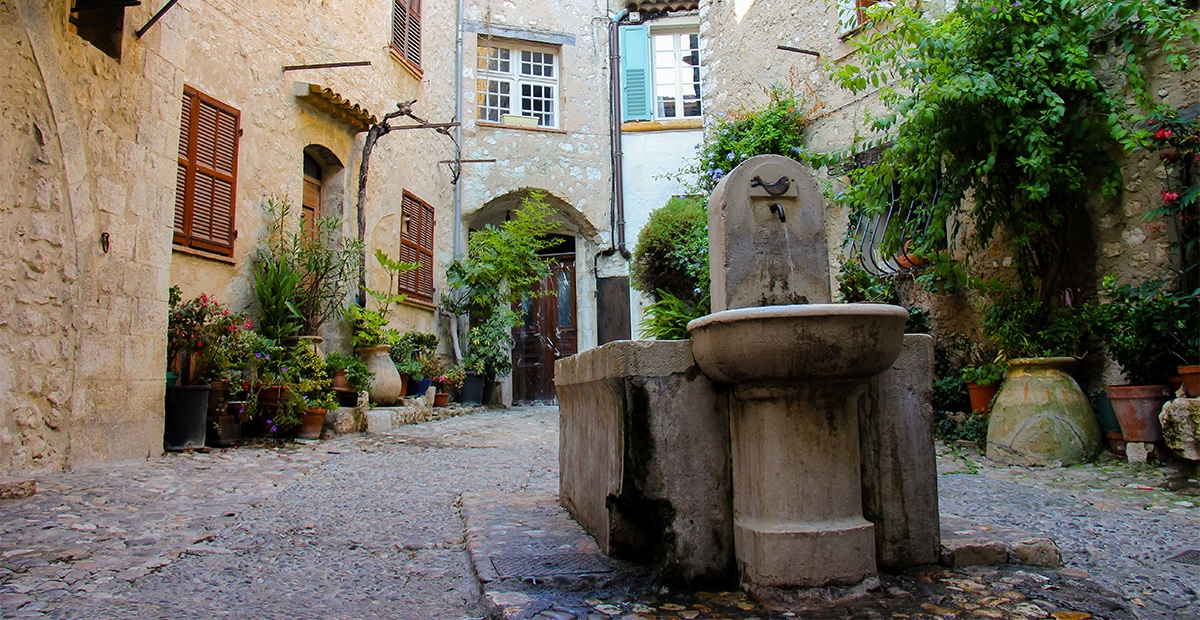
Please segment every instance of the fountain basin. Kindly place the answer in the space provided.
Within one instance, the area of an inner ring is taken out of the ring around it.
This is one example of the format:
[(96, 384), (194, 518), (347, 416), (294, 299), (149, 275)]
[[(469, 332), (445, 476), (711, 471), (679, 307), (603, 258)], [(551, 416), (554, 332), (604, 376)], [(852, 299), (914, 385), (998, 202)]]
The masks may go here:
[(688, 326), (697, 363), (707, 377), (721, 383), (735, 383), (794, 380), (817, 380), (870, 377), (888, 369), (900, 354), (908, 312), (903, 307), (881, 304), (803, 304), (733, 309), (714, 313), (692, 321)]

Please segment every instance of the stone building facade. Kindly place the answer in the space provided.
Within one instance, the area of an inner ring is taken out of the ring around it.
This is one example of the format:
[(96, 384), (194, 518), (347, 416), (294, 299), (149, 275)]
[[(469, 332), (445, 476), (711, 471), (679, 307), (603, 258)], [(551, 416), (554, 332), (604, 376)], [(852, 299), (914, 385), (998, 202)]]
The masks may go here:
[[(160, 6), (134, 6), (71, 12), (76, 3), (19, 1), (0, 5), (0, 31), (11, 46), (2, 80), (0, 138), (8, 164), (0, 175), (0, 225), (4, 266), (0, 278), (0, 474), (146, 457), (161, 451), (168, 287), (177, 283), (188, 298), (205, 292), (237, 309), (250, 305), (249, 262), (261, 228), (261, 204), (268, 194), (300, 206), (305, 201), (306, 173), (316, 212), (341, 218), (343, 235), (356, 235), (357, 178), (366, 126), (403, 102), (415, 100), (414, 113), (431, 122), (449, 122), (454, 115), (455, 6), (407, 0), (353, 2), (292, 0), (245, 4), (174, 2), (155, 24), (149, 24)], [(429, 129), (395, 131), (381, 139), (372, 157), (364, 233), (368, 246), (396, 256), (400, 248), (401, 208), (407, 196), (427, 203), (436, 215), (432, 254), (443, 265), (453, 253), (450, 168), (437, 162), (454, 158), (453, 142)], [(223, 212), (233, 228), (215, 240), (193, 221), (182, 234), (176, 211), (177, 178), (194, 162), (180, 147), (185, 105), (200, 106), (198, 125), (208, 124), (217, 142), (216, 169), (203, 171), (192, 192), (232, 206)], [(431, 304), (413, 303), (397, 312), (397, 327), (429, 331), (435, 327)], [(417, 47), (394, 50), (397, 5), (421, 22)], [(382, 288), (382, 272), (371, 271), (367, 286)], [(285, 66), (335, 64), (324, 69)]]

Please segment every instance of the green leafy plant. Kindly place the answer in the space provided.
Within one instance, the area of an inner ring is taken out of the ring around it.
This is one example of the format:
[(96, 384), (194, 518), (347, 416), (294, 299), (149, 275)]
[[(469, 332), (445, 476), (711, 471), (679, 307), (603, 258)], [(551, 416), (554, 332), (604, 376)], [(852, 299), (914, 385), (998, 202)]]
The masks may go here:
[(357, 393), (366, 390), (371, 380), (374, 376), (374, 372), (369, 369), (366, 363), (355, 356), (349, 355), (339, 352), (333, 352), (326, 356), (326, 363), (328, 372), (332, 381), (332, 376), (339, 371), (344, 371), (350, 388)]
[(1122, 367), (1126, 379), (1133, 385), (1155, 385), (1165, 383), (1179, 365), (1188, 364), (1200, 344), (1200, 304), (1195, 294), (1181, 295), (1172, 293), (1170, 280), (1149, 280), (1137, 286), (1118, 285), (1116, 275), (1103, 278), (1101, 298), (1085, 307), (1086, 320), (1114, 360)]
[(404, 302), (407, 298), (405, 294), (396, 292), (399, 273), (418, 269), (420, 264), (393, 260), (383, 250), (376, 249), (375, 258), (387, 274), (388, 290), (367, 289), (368, 296), (376, 302), (376, 309), (370, 309), (364, 306), (352, 305), (346, 310), (346, 317), (352, 329), (352, 342), (354, 347), (370, 347), (394, 344), (399, 335), (399, 331), (388, 326), (390, 312), (393, 305)]
[(389, 353), (399, 373), (419, 380), (434, 375), (426, 372), (427, 360), (436, 358), (436, 351), (438, 344), (437, 335), (413, 331), (398, 336)]
[(463, 364), (468, 369), (476, 371), (491, 379), (502, 378), (511, 373), (512, 369), (511, 351), (513, 344), (511, 329), (518, 318), (512, 310), (500, 309), (484, 321), (471, 327), (468, 333), (468, 352)]
[(303, 277), (296, 267), (291, 256), (293, 234), (289, 232), (291, 205), (287, 202), (268, 195), (263, 204), (265, 223), (263, 237), (256, 249), (252, 263), (252, 285), (258, 307), (258, 329), (261, 334), (277, 342), (299, 333), (304, 320), (294, 302)]
[(865, 270), (858, 261), (843, 255), (838, 255), (840, 271), (837, 277), (838, 291), (842, 301), (849, 303), (874, 302), (889, 303), (898, 303), (899, 299), (893, 279), (888, 277), (872, 275)]
[(710, 310), (709, 299), (707, 295), (695, 302), (683, 300), (661, 289), (658, 293), (659, 300), (645, 308), (645, 317), (641, 325), (641, 332), (644, 337), (649, 337), (659, 340), (685, 340), (690, 337), (686, 327), (689, 322), (708, 314)]
[(322, 408), (327, 410), (336, 408), (336, 394), (332, 388), (332, 379), (326, 362), (312, 346), (298, 346), (291, 351), (291, 367), (296, 379), (296, 390), (301, 402), (295, 403), (297, 418), (306, 409), (312, 407)]
[(744, 107), (727, 114), (718, 113), (714, 126), (706, 132), (706, 137), (700, 148), (698, 165), (691, 171), (697, 174), (699, 192), (706, 194), (710, 193), (719, 181), (743, 161), (757, 155), (768, 154), (782, 155), (805, 162), (807, 153), (804, 144), (804, 130), (822, 106), (807, 90), (797, 93), (795, 78), (788, 84), (772, 84), (766, 88), (767, 102), (759, 107)]
[(995, 285), (990, 290), (987, 307), (984, 312), (982, 327), (984, 332), (999, 348), (1004, 358), (1056, 357), (1073, 356), (1079, 354), (1086, 324), (1078, 308), (1048, 303), (1024, 295), (1019, 291)]
[[(1101, 3), (1090, 0), (962, 0), (949, 12), (935, 18), (924, 13), (919, 5), (891, 4), (867, 10), (872, 18), (888, 20), (888, 28), (862, 30), (855, 38), (855, 62), (830, 66), (837, 82), (856, 93), (878, 87), (883, 111), (868, 118), (873, 137), (859, 147), (888, 144), (876, 164), (850, 171), (850, 185), (840, 199), (855, 213), (879, 216), (898, 204), (912, 211), (911, 221), (931, 225), (888, 230), (884, 245), (893, 252), (914, 231), (920, 250), (938, 249), (959, 229), (943, 225), (961, 212), (973, 222), (967, 238), (968, 248), (984, 248), (1000, 233), (1014, 255), (1014, 264), (1022, 288), (1044, 305), (1073, 283), (1066, 262), (1077, 239), (1083, 204), (1099, 186), (1105, 196), (1115, 196), (1121, 185), (1121, 172), (1111, 155), (1119, 146), (1129, 151), (1143, 142), (1141, 110), (1156, 110), (1155, 96), (1144, 79), (1148, 55), (1157, 48), (1175, 71), (1189, 67), (1188, 51), (1200, 38), (1200, 27), (1185, 4), (1170, 0), (1116, 0)], [(1124, 81), (1129, 92), (1115, 92), (1106, 85)]]
[(663, 300), (662, 293), (666, 292), (676, 299), (691, 304), (708, 295), (709, 285), (707, 214), (704, 199), (696, 197), (672, 197), (665, 205), (651, 212), (646, 223), (640, 231), (630, 267), (631, 279), (634, 287), (653, 296), (657, 300)]
[(444, 368), (440, 374), (436, 375), (431, 375), (432, 381), (439, 392), (448, 392), (452, 389), (457, 389), (462, 387), (466, 377), (467, 369), (462, 366), (456, 365)]
[(989, 362), (973, 366), (964, 367), (961, 372), (961, 377), (963, 381), (981, 386), (988, 386), (1002, 381), (1007, 370), (1007, 365), (1000, 362)]
[[(447, 281), (451, 292), (443, 296), (439, 306), (440, 313), (450, 319), (455, 359), (485, 373), (489, 379), (507, 375), (511, 370), (511, 328), (520, 324), (520, 316), (510, 309), (523, 298), (554, 293), (537, 290), (543, 279), (550, 275), (550, 259), (539, 254), (559, 242), (547, 235), (559, 225), (554, 220), (555, 209), (548, 203), (544, 192), (534, 191), (523, 197), (519, 208), (512, 212), (511, 218), (498, 226), (488, 225), (469, 236), (467, 256), (455, 258), (447, 267)], [(460, 337), (458, 317), (469, 314), (471, 326), (464, 339)], [(466, 352), (461, 351), (460, 342), (468, 344)], [(483, 333), (491, 335), (494, 339), (480, 338)]]
[(288, 242), (291, 251), (290, 258), (301, 278), (292, 297), (293, 305), (302, 319), (300, 333), (306, 335), (316, 335), (319, 329), (328, 319), (340, 317), (346, 308), (348, 286), (353, 278), (357, 276), (362, 267), (363, 241), (340, 234), (340, 219), (327, 215), (314, 221), (311, 230), (293, 232)]

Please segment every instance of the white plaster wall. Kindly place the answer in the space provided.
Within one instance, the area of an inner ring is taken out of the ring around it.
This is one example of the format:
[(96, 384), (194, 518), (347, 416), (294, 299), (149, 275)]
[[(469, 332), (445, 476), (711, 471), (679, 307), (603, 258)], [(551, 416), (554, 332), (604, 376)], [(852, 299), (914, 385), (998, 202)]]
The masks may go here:
[[(641, 230), (647, 222), (651, 212), (665, 205), (672, 196), (686, 193), (686, 188), (681, 182), (662, 176), (676, 173), (696, 158), (698, 145), (704, 140), (701, 129), (684, 130), (624, 132), (621, 139), (624, 156), (623, 183), (627, 243), (631, 252), (635, 247)], [(640, 325), (644, 317), (644, 308), (654, 300), (631, 287), (631, 326), (633, 339), (639, 338)], [(604, 275), (628, 275), (627, 267), (622, 274), (613, 273)]]

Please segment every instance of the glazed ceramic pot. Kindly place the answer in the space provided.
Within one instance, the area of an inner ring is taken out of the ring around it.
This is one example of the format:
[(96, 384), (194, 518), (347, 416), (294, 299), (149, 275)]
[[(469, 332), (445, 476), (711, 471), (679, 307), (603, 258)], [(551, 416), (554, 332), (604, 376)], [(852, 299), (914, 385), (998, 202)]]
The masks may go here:
[(1009, 360), (1008, 374), (993, 402), (987, 437), (987, 458), (1006, 464), (1045, 465), (1056, 461), (1064, 464), (1075, 464), (1090, 460), (1101, 448), (1102, 437), (1098, 423), (1087, 398), (1069, 373), (1075, 362), (1074, 358), (1017, 358)]

